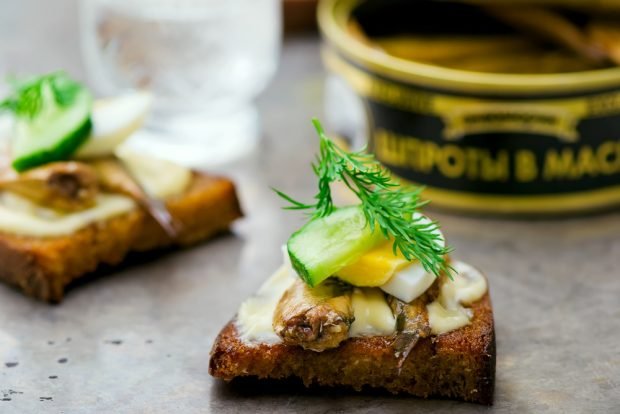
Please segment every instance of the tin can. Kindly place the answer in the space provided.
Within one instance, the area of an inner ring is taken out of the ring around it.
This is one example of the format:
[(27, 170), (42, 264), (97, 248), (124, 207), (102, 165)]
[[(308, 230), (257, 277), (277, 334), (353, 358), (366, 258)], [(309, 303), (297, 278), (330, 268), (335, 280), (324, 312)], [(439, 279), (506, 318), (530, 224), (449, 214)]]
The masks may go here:
[[(513, 74), (470, 72), (407, 60), (381, 53), (352, 36), (347, 26), (362, 7), (368, 10), (408, 3), (408, 7), (421, 2), (386, 0), (323, 0), (319, 7), (319, 23), (325, 42), (323, 57), (328, 70), (344, 80), (359, 97), (364, 108), (369, 149), (399, 178), (427, 187), (424, 194), (435, 206), (467, 212), (536, 215), (548, 215), (617, 208), (620, 204), (620, 67), (565, 73), (541, 74)], [(405, 20), (396, 18), (386, 24), (394, 26)]]

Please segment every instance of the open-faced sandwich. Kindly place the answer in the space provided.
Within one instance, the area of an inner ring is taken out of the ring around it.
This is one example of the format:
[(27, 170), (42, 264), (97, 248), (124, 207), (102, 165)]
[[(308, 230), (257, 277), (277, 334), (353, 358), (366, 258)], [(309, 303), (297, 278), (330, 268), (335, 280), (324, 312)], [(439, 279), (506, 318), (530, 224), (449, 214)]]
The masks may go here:
[[(257, 294), (243, 303), (234, 319), (220, 332), (211, 352), (210, 375), (228, 380), (244, 376), (276, 379), (299, 378), (307, 385), (347, 386), (361, 391), (363, 387), (382, 388), (394, 393), (407, 393), (421, 397), (438, 396), (491, 405), (493, 399), (495, 364), (494, 324), (486, 278), (473, 266), (450, 259), (445, 240), (436, 223), (420, 213), (420, 189), (395, 184), (388, 173), (369, 155), (363, 152), (349, 153), (336, 146), (323, 132), (319, 123), (314, 121), (320, 136), (320, 152), (314, 170), (318, 177), (319, 191), (313, 204), (299, 202), (280, 192), (293, 209), (310, 210), (310, 221), (291, 236), (284, 250), (284, 263), (260, 288)], [(360, 200), (359, 205), (336, 207), (332, 201), (330, 183), (343, 182)]]
[(54, 73), (14, 83), (13, 94), (0, 104), (0, 108), (12, 114), (14, 121), (9, 154), (3, 154), (0, 166), (0, 280), (19, 287), (28, 295), (44, 301), (57, 302), (62, 299), (65, 289), (72, 281), (94, 270), (101, 264), (116, 265), (132, 251), (145, 251), (176, 245), (189, 245), (206, 239), (225, 230), (241, 213), (233, 183), (229, 180), (192, 171), (166, 161), (154, 159), (132, 150), (124, 141), (141, 126), (150, 106), (151, 96), (146, 93), (139, 93), (93, 102), (91, 94), (86, 88), (63, 73)]

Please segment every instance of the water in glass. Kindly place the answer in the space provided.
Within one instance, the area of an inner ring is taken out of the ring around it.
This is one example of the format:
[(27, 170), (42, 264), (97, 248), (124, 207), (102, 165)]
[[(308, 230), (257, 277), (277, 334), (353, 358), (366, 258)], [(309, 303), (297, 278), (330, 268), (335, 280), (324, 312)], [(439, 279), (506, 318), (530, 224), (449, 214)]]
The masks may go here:
[(147, 150), (194, 166), (208, 166), (234, 159), (251, 148), (258, 137), (258, 117), (252, 101), (263, 90), (276, 69), (281, 37), (280, 0), (82, 0), (82, 36), (85, 61), (95, 87), (103, 94), (117, 94), (128, 89), (150, 89), (155, 95), (153, 114), (143, 135), (136, 138), (136, 144)]

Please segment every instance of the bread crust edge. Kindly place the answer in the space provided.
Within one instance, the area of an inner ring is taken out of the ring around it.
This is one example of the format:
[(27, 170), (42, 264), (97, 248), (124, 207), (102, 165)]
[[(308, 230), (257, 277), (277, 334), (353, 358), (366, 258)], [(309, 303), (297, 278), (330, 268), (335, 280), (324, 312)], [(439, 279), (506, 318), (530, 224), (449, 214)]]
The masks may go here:
[(212, 348), (208, 371), (212, 376), (229, 381), (239, 377), (251, 377), (280, 380), (295, 377), (301, 379), (305, 385), (342, 386), (361, 391), (365, 388), (380, 388), (395, 394), (407, 394), (424, 398), (436, 397), (453, 399), (492, 406), (495, 381), (496, 348), (493, 315), (489, 293), (472, 305), (474, 316), (470, 324), (454, 331), (420, 340), (407, 359), (399, 375), (391, 345), (392, 337), (376, 337), (350, 338), (337, 348), (319, 353), (281, 344), (249, 344), (241, 340), (233, 318), (220, 332)]
[(190, 187), (184, 194), (167, 200), (166, 204), (173, 218), (182, 224), (178, 239), (171, 240), (156, 222), (141, 209), (136, 209), (125, 214), (94, 223), (69, 236), (46, 238), (27, 237), (0, 232), (0, 280), (21, 290), (26, 295), (45, 302), (58, 303), (62, 301), (67, 286), (74, 281), (94, 271), (102, 265), (119, 265), (130, 252), (142, 252), (174, 246), (189, 246), (205, 240), (228, 229), (233, 221), (243, 215), (234, 185), (230, 180), (195, 172)]

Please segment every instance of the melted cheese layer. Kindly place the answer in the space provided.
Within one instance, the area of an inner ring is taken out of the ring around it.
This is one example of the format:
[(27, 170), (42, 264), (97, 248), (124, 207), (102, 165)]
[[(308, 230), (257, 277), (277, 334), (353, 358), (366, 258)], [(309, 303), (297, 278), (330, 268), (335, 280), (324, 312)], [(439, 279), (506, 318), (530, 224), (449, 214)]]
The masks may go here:
[(275, 310), (280, 299), (284, 293), (293, 283), (295, 279), (291, 272), (290, 266), (282, 265), (270, 278), (265, 281), (256, 294), (242, 303), (238, 312), (236, 324), (241, 339), (246, 342), (258, 342), (271, 344), (281, 342), (280, 338), (275, 332), (273, 328), (273, 318)]
[(391, 335), (395, 333), (396, 329), (396, 321), (391, 309), (386, 300), (384, 293), (379, 288), (355, 288), (352, 295), (352, 304), (355, 319), (351, 326), (349, 334), (350, 337)]
[(487, 290), (487, 282), (483, 275), (475, 268), (463, 262), (456, 262), (452, 265), (456, 271), (452, 281), (447, 280), (441, 285), (439, 298), (427, 306), (427, 310), (432, 333), (436, 335), (456, 330), (469, 324), (473, 316), (471, 309), (466, 308), (462, 305), (468, 305), (482, 298), (485, 294)]
[(131, 173), (149, 195), (155, 198), (162, 200), (182, 194), (187, 190), (192, 180), (192, 171), (189, 169), (166, 160), (157, 159), (139, 154), (134, 150), (126, 146), (122, 146), (117, 149), (116, 154), (124, 163)]
[(0, 231), (20, 235), (36, 237), (56, 237), (70, 235), (83, 228), (95, 222), (103, 220), (129, 212), (136, 208), (135, 202), (130, 198), (122, 195), (104, 194), (98, 195), (94, 206), (84, 210), (67, 214), (63, 214), (51, 209), (39, 206), (22, 197), (9, 193), (1, 193), (0, 198)]

